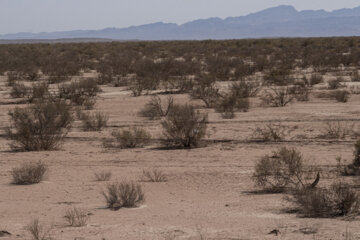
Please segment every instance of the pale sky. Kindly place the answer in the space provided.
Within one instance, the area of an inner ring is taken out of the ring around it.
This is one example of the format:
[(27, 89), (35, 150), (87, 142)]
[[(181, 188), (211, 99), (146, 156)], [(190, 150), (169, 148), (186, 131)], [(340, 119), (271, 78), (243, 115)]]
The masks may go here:
[(343, 8), (351, 8), (360, 6), (360, 0), (244, 0), (0, 0), (0, 34), (22, 32), (51, 32), (55, 31), (100, 29), (110, 27), (114, 27), (119, 28), (156, 22), (176, 23), (181, 24), (192, 20), (213, 17), (225, 18), (231, 16), (240, 16), (259, 11), (271, 7), (282, 5), (292, 5), (298, 10), (316, 10), (320, 9), (331, 10)]

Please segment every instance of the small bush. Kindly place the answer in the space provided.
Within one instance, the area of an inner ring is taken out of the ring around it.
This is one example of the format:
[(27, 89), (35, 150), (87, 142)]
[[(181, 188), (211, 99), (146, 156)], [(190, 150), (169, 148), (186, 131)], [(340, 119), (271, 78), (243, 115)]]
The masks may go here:
[(94, 104), (94, 99), (101, 90), (99, 86), (98, 87), (97, 82), (95, 79), (89, 78), (91, 79), (83, 79), (79, 81), (75, 81), (70, 83), (71, 84), (62, 84), (58, 86), (59, 96), (59, 97), (63, 99), (70, 100), (73, 104), (78, 105), (82, 105), (86, 104), (87, 101), (92, 101), (92, 107)]
[(89, 218), (88, 212), (86, 210), (79, 208), (75, 207), (71, 209), (69, 209), (67, 210), (64, 217), (70, 226), (75, 227), (80, 227), (85, 226)]
[(202, 75), (196, 80), (196, 84), (195, 85), (190, 93), (190, 96), (194, 99), (198, 99), (202, 100), (205, 104), (207, 108), (211, 108), (211, 107), (215, 106), (216, 103), (220, 95), (219, 93), (219, 89), (216, 87), (215, 83), (215, 78), (212, 77), (207, 75)]
[(47, 166), (43, 163), (39, 161), (40, 162), (36, 162), (30, 163), (30, 162), (22, 164), (21, 166), (13, 169), (12, 171), (13, 183), (19, 185), (26, 185), (39, 183), (42, 181), (45, 174), (47, 170)]
[(273, 107), (283, 107), (290, 103), (294, 100), (296, 96), (296, 92), (294, 87), (287, 86), (285, 87), (273, 87), (265, 91), (263, 96), (261, 96), (261, 99), (264, 104)]
[(285, 133), (285, 127), (280, 124), (271, 124), (271, 123), (262, 127), (258, 127), (254, 129), (252, 136), (252, 138), (258, 141), (267, 142), (276, 142), (281, 141), (284, 139)]
[(350, 128), (349, 126), (345, 124), (340, 122), (341, 121), (337, 121), (335, 122), (326, 122), (325, 126), (322, 131), (322, 134), (319, 135), (319, 138), (330, 139), (344, 139), (350, 132)]
[(155, 182), (166, 182), (167, 180), (166, 176), (161, 170), (155, 169), (151, 169), (153, 170), (143, 170), (144, 181)]
[(242, 80), (238, 82), (232, 84), (230, 89), (232, 93), (232, 95), (244, 97), (242, 98), (255, 97), (256, 97), (262, 87), (261, 83), (258, 81), (252, 80), (254, 81), (248, 81)]
[(335, 78), (337, 79), (333, 79), (329, 81), (328, 82), (328, 89), (334, 90), (339, 88), (341, 85), (342, 80), (343, 82), (342, 78)]
[(351, 77), (351, 81), (354, 82), (360, 82), (360, 76), (357, 69), (356, 71), (352, 72)]
[(140, 204), (144, 202), (145, 199), (144, 194), (142, 190), (141, 185), (133, 183), (134, 182), (122, 182), (118, 183), (113, 183), (108, 185), (107, 187), (107, 191), (102, 193), (105, 198), (107, 205), (108, 208), (115, 210), (117, 210), (121, 208), (131, 208), (136, 207)]
[(13, 141), (11, 145), (12, 148), (19, 148), (27, 151), (50, 150), (56, 148), (65, 136), (73, 121), (72, 115), (70, 111), (70, 107), (63, 102), (59, 101), (53, 102), (47, 101), (45, 102), (39, 102), (32, 106), (29, 106), (25, 108), (16, 108), (8, 113), (11, 121), (11, 125), (8, 129), (7, 133), (9, 138)]
[(215, 109), (217, 112), (221, 113), (223, 118), (225, 118), (230, 119), (234, 117), (234, 112), (237, 111), (247, 112), (249, 108), (249, 102), (248, 98), (243, 97), (239, 97), (235, 95), (229, 94), (231, 95), (225, 95), (221, 98), (220, 98), (218, 103), (216, 104)]
[(284, 147), (274, 152), (273, 156), (265, 155), (256, 163), (255, 167), (255, 171), (253, 175), (253, 179), (256, 185), (268, 191), (277, 192), (281, 192), (290, 187), (296, 187), (299, 185), (303, 185), (302, 181), (303, 177), (303, 158), (300, 152), (295, 149), (291, 149)]
[(98, 181), (109, 181), (111, 179), (112, 173), (109, 171), (102, 171), (94, 173), (95, 176), (95, 180)]
[(112, 142), (106, 142), (104, 143), (105, 147), (127, 148), (133, 148), (142, 147), (146, 145), (150, 142), (151, 136), (147, 131), (141, 128), (135, 127), (132, 128), (120, 131), (116, 131), (112, 133), (113, 138), (115, 139), (110, 141)]
[(12, 86), (11, 93), (10, 91), (10, 96), (14, 98), (23, 98), (27, 96), (28, 96), (29, 90), (29, 88), (24, 85), (25, 84), (15, 82)]
[(329, 188), (314, 188), (312, 189), (308, 188), (298, 189), (293, 191), (291, 200), (296, 203), (298, 207), (299, 213), (306, 217), (334, 217), (339, 216), (358, 215), (360, 208), (360, 199), (359, 194), (348, 185), (341, 183), (335, 183)]
[(33, 103), (39, 101), (41, 102), (46, 100), (44, 99), (50, 98), (51, 95), (49, 91), (49, 86), (48, 84), (43, 82), (44, 83), (34, 83), (30, 89), (30, 94), (28, 94), (28, 99), (30, 103)]
[(81, 115), (82, 127), (84, 131), (100, 131), (107, 126), (108, 117), (109, 116), (105, 114), (100, 112), (96, 112), (98, 113), (88, 114), (84, 114), (84, 113)]
[(323, 82), (323, 77), (321, 75), (317, 74), (312, 74), (309, 80), (309, 82), (308, 80), (310, 86), (314, 86), (315, 85)]
[(281, 86), (286, 86), (293, 83), (293, 79), (290, 76), (290, 70), (286, 69), (272, 69), (272, 70), (264, 75), (264, 82), (267, 84)]
[(173, 111), (170, 112), (164, 121), (162, 121), (162, 126), (164, 130), (165, 141), (164, 142), (166, 146), (173, 145), (178, 145), (184, 147), (194, 147), (198, 146), (202, 138), (205, 137), (208, 120), (207, 114), (203, 114), (198, 111), (196, 111), (194, 107), (189, 105), (173, 105)]
[(26, 226), (26, 230), (31, 234), (32, 240), (51, 240), (50, 234), (51, 228), (46, 228), (42, 225), (41, 224), (38, 219), (36, 219), (34, 220)]
[(337, 100), (335, 101), (346, 103), (348, 101), (350, 93), (346, 90), (336, 90), (331, 93), (330, 98)]
[(166, 102), (164, 103), (163, 104), (161, 98), (157, 96), (153, 96), (150, 101), (144, 107), (139, 113), (140, 116), (148, 118), (152, 120), (155, 119), (159, 119), (162, 117), (166, 117), (172, 109), (173, 105), (174, 105), (174, 101), (172, 97), (168, 97)]

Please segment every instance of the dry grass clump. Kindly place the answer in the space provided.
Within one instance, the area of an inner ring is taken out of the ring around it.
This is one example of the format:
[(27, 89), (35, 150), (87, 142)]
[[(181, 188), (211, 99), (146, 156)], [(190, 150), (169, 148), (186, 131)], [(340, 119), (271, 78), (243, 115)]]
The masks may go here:
[(154, 182), (166, 182), (167, 180), (166, 174), (165, 174), (160, 170), (156, 169), (153, 169), (149, 170), (143, 170), (143, 177), (144, 177), (143, 181)]
[(145, 129), (138, 127), (131, 127), (133, 128), (125, 129), (120, 131), (116, 131), (112, 132), (113, 139), (104, 141), (104, 146), (106, 147), (119, 148), (134, 148), (143, 147), (150, 143), (151, 137), (151, 136)]
[(255, 165), (255, 171), (253, 175), (253, 179), (256, 185), (267, 191), (276, 192), (281, 192), (288, 188), (296, 187), (300, 185), (303, 186), (304, 184), (302, 180), (304, 171), (303, 158), (300, 152), (295, 149), (285, 148), (287, 147), (283, 147), (274, 152), (272, 156), (266, 155), (261, 158)]
[(39, 102), (32, 106), (29, 106), (25, 108), (16, 108), (10, 111), (9, 114), (11, 122), (11, 126), (9, 127), (7, 132), (8, 138), (14, 142), (11, 145), (12, 148), (18, 148), (22, 150), (28, 151), (51, 150), (55, 149), (60, 143), (66, 135), (68, 130), (69, 130), (73, 121), (72, 113), (70, 111), (70, 107), (65, 103), (61, 101), (46, 101), (44, 102)]
[(98, 112), (91, 114), (87, 114), (85, 113), (81, 114), (82, 127), (84, 131), (100, 131), (107, 126), (107, 122), (109, 118), (108, 115), (100, 112)]
[(95, 172), (94, 174), (96, 182), (97, 181), (109, 181), (111, 179), (112, 173), (109, 171), (101, 171), (99, 172)]
[(46, 165), (40, 161), (36, 162), (28, 162), (24, 163), (19, 167), (13, 168), (12, 173), (13, 180), (13, 184), (22, 185), (26, 185), (39, 183), (43, 180), (44, 176), (48, 169)]
[(348, 185), (343, 183), (336, 183), (327, 188), (300, 188), (293, 191), (290, 201), (294, 202), (298, 207), (298, 212), (302, 215), (306, 217), (334, 217), (341, 216), (358, 215), (360, 210), (360, 197), (358, 193)]
[(173, 97), (169, 96), (164, 104), (159, 96), (153, 96), (151, 99), (144, 107), (139, 113), (140, 116), (148, 118), (152, 120), (155, 119), (159, 119), (162, 117), (166, 117), (172, 109), (174, 105), (174, 102)]
[(89, 218), (89, 215), (87, 211), (81, 208), (73, 207), (75, 208), (68, 209), (66, 212), (64, 217), (70, 226), (75, 227), (80, 227), (85, 226)]
[(107, 204), (107, 207), (114, 210), (117, 210), (121, 208), (133, 208), (137, 206), (145, 201), (145, 197), (140, 184), (136, 184), (133, 182), (116, 182), (108, 185), (106, 192), (102, 192)]
[(52, 239), (50, 235), (51, 229), (52, 228), (46, 228), (42, 225), (38, 219), (35, 219), (26, 226), (26, 230), (30, 233), (31, 237), (32, 240), (50, 240)]
[(207, 114), (203, 114), (196, 110), (193, 106), (189, 105), (173, 105), (173, 111), (171, 111), (162, 123), (165, 138), (164, 143), (167, 146), (181, 146), (186, 148), (199, 146), (200, 142), (205, 135), (207, 126), (208, 120)]

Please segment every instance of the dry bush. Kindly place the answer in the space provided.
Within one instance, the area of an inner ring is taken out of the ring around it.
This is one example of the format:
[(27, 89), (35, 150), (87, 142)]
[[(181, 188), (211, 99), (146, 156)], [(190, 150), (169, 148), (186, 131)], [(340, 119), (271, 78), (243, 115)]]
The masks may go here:
[(85, 226), (89, 218), (89, 215), (87, 210), (81, 208), (73, 207), (75, 208), (68, 209), (66, 212), (64, 217), (67, 222), (68, 222), (69, 226), (76, 227), (80, 227)]
[(205, 137), (208, 120), (207, 114), (203, 114), (198, 111), (196, 111), (194, 107), (190, 105), (173, 105), (173, 111), (170, 112), (164, 121), (162, 121), (162, 126), (164, 130), (164, 134), (165, 138), (164, 142), (166, 146), (180, 146), (188, 148), (189, 147), (194, 147), (198, 146), (202, 138)]
[(305, 83), (301, 82), (296, 84), (295, 83), (294, 89), (295, 99), (298, 101), (308, 101), (309, 99), (310, 90), (306, 85)]
[(153, 169), (149, 170), (143, 170), (143, 177), (144, 177), (143, 181), (154, 182), (165, 182), (167, 181), (167, 177), (166, 176), (161, 170), (156, 169)]
[(32, 240), (50, 240), (52, 239), (50, 235), (51, 229), (52, 228), (46, 228), (42, 225), (38, 219), (36, 219), (34, 220), (26, 226), (26, 229), (31, 235)]
[(318, 138), (329, 139), (343, 139), (348, 135), (351, 133), (351, 129), (352, 127), (347, 125), (346, 123), (343, 123), (339, 121), (335, 121), (337, 122), (326, 122), (324, 128), (323, 127), (322, 132), (318, 137)]
[(22, 185), (26, 185), (39, 183), (42, 181), (47, 170), (48, 169), (46, 165), (40, 161), (36, 162), (28, 162), (24, 163), (19, 167), (13, 168), (12, 172), (11, 172), (13, 180), (13, 184)]
[(360, 76), (357, 69), (356, 71), (352, 72), (351, 77), (351, 81), (354, 82), (360, 82)]
[(106, 147), (123, 148), (134, 148), (146, 146), (150, 142), (151, 138), (151, 135), (144, 129), (137, 127), (133, 127), (128, 129), (117, 131), (112, 132), (113, 139), (109, 141), (104, 142), (104, 146)]
[(6, 85), (11, 86), (16, 82), (22, 79), (22, 77), (20, 73), (16, 71), (10, 71), (6, 74), (7, 76), (8, 84)]
[(346, 103), (348, 101), (350, 93), (346, 90), (336, 90), (332, 92), (331, 91), (330, 98), (337, 100), (335, 101)]
[(107, 122), (109, 118), (108, 115), (100, 112), (95, 112), (97, 113), (90, 114), (82, 113), (81, 115), (82, 127), (84, 131), (100, 131), (107, 126)]
[(262, 87), (261, 82), (257, 81), (254, 80), (250, 81), (241, 80), (241, 81), (233, 83), (231, 86), (230, 90), (232, 93), (232, 95), (241, 96), (245, 98), (250, 97), (256, 97)]
[(261, 97), (263, 104), (273, 107), (283, 107), (290, 103), (294, 100), (296, 96), (296, 92), (294, 87), (290, 86), (287, 86), (283, 87), (272, 87), (264, 91), (264, 93)]
[(43, 101), (51, 97), (51, 95), (49, 91), (49, 86), (48, 84), (44, 82), (40, 82), (40, 83), (33, 83), (29, 91), (28, 97), (28, 101), (31, 103), (32, 103), (39, 101)]
[(265, 155), (256, 163), (255, 167), (255, 171), (253, 175), (253, 179), (256, 185), (261, 188), (268, 191), (275, 192), (281, 192), (288, 188), (291, 188), (301, 186), (305, 186), (303, 182), (303, 175), (304, 169), (303, 162), (303, 158), (301, 153), (295, 149), (285, 148), (287, 147), (282, 147), (273, 153), (273, 156)]
[(293, 83), (293, 79), (290, 76), (290, 70), (281, 68), (282, 69), (273, 69), (269, 72), (264, 75), (264, 82), (269, 85), (286, 86)]
[(327, 188), (300, 188), (293, 191), (290, 200), (298, 206), (298, 210), (300, 214), (306, 217), (332, 217), (341, 216), (358, 215), (360, 210), (360, 198), (359, 194), (348, 185), (341, 183), (336, 183)]
[(253, 131), (252, 135), (252, 139), (263, 142), (276, 142), (281, 141), (284, 139), (285, 135), (285, 127), (280, 124), (275, 124), (269, 123), (262, 127), (256, 127)]
[(237, 96), (231, 93), (232, 94), (224, 95), (219, 99), (217, 105), (216, 103), (215, 110), (220, 113), (221, 113), (223, 118), (228, 119), (230, 119), (234, 117), (234, 112), (237, 111), (247, 112), (249, 108), (249, 101), (247, 97)]
[(96, 182), (97, 181), (109, 181), (111, 179), (112, 173), (109, 171), (101, 171), (99, 172), (95, 172), (94, 174)]
[(317, 74), (312, 74), (309, 80), (308, 81), (308, 82), (310, 86), (314, 86), (315, 85), (323, 82), (323, 77), (321, 75)]
[(174, 104), (174, 102), (173, 97), (169, 96), (164, 104), (161, 99), (161, 98), (157, 96), (153, 96), (151, 99), (144, 107), (139, 113), (140, 116), (148, 118), (152, 120), (155, 119), (159, 119), (162, 117), (166, 117), (172, 109)]
[(328, 80), (328, 89), (333, 90), (337, 89), (341, 86), (341, 82), (344, 80), (340, 77), (338, 77), (338, 78), (330, 80), (329, 82)]
[(82, 105), (86, 104), (87, 101), (91, 101), (94, 102), (94, 100), (97, 95), (101, 90), (97, 83), (95, 79), (91, 78), (87, 79), (83, 79), (79, 81), (75, 81), (70, 83), (71, 84), (62, 84), (58, 86), (59, 97), (63, 99), (70, 100), (73, 104), (78, 105)]
[(354, 153), (353, 151), (354, 158), (352, 163), (346, 166), (341, 165), (341, 157), (338, 158), (338, 161), (341, 168), (341, 172), (343, 175), (350, 176), (359, 176), (360, 174), (360, 140), (358, 140), (354, 145)]
[(122, 208), (132, 208), (137, 206), (145, 201), (145, 197), (141, 185), (130, 182), (117, 182), (107, 185), (107, 191), (102, 193), (105, 198), (108, 208), (115, 210)]
[(190, 91), (190, 96), (194, 99), (198, 99), (202, 100), (205, 104), (207, 108), (212, 108), (210, 107), (216, 106), (215, 105), (217, 101), (220, 96), (219, 91), (215, 84), (216, 83), (215, 79), (210, 76), (206, 75), (202, 75), (196, 79), (196, 82), (191, 92)]
[(16, 82), (12, 84), (12, 88), (10, 94), (11, 97), (16, 98), (23, 98), (28, 96), (29, 92), (29, 88), (24, 85), (23, 83)]
[(70, 107), (65, 103), (61, 101), (48, 101), (44, 102), (39, 102), (32, 106), (29, 106), (25, 108), (16, 108), (10, 111), (9, 114), (11, 122), (11, 126), (9, 127), (7, 132), (8, 138), (14, 142), (10, 146), (15, 149), (17, 148), (28, 151), (48, 150), (52, 150), (56, 148), (66, 135), (73, 121), (72, 113), (70, 111)]

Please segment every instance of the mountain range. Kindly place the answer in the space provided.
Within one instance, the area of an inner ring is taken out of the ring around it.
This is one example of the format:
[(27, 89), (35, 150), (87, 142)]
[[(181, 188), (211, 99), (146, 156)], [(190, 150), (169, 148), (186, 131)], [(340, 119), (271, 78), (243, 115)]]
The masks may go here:
[(285, 5), (271, 8), (244, 16), (236, 17), (231, 17), (224, 19), (217, 18), (201, 19), (185, 23), (181, 25), (161, 22), (125, 28), (108, 28), (100, 30), (82, 30), (55, 32), (29, 33), (20, 33), (0, 35), (0, 39), (6, 40), (11, 39), (17, 40), (30, 39), (52, 40), (55, 39), (84, 39), (88, 38), (97, 39), (130, 40), (192, 40), (217, 39), (269, 38), (282, 37), (319, 37), (342, 36), (360, 36), (360, 7), (349, 9), (343, 9), (331, 11), (319, 10), (313, 10), (297, 11), (294, 7)]

